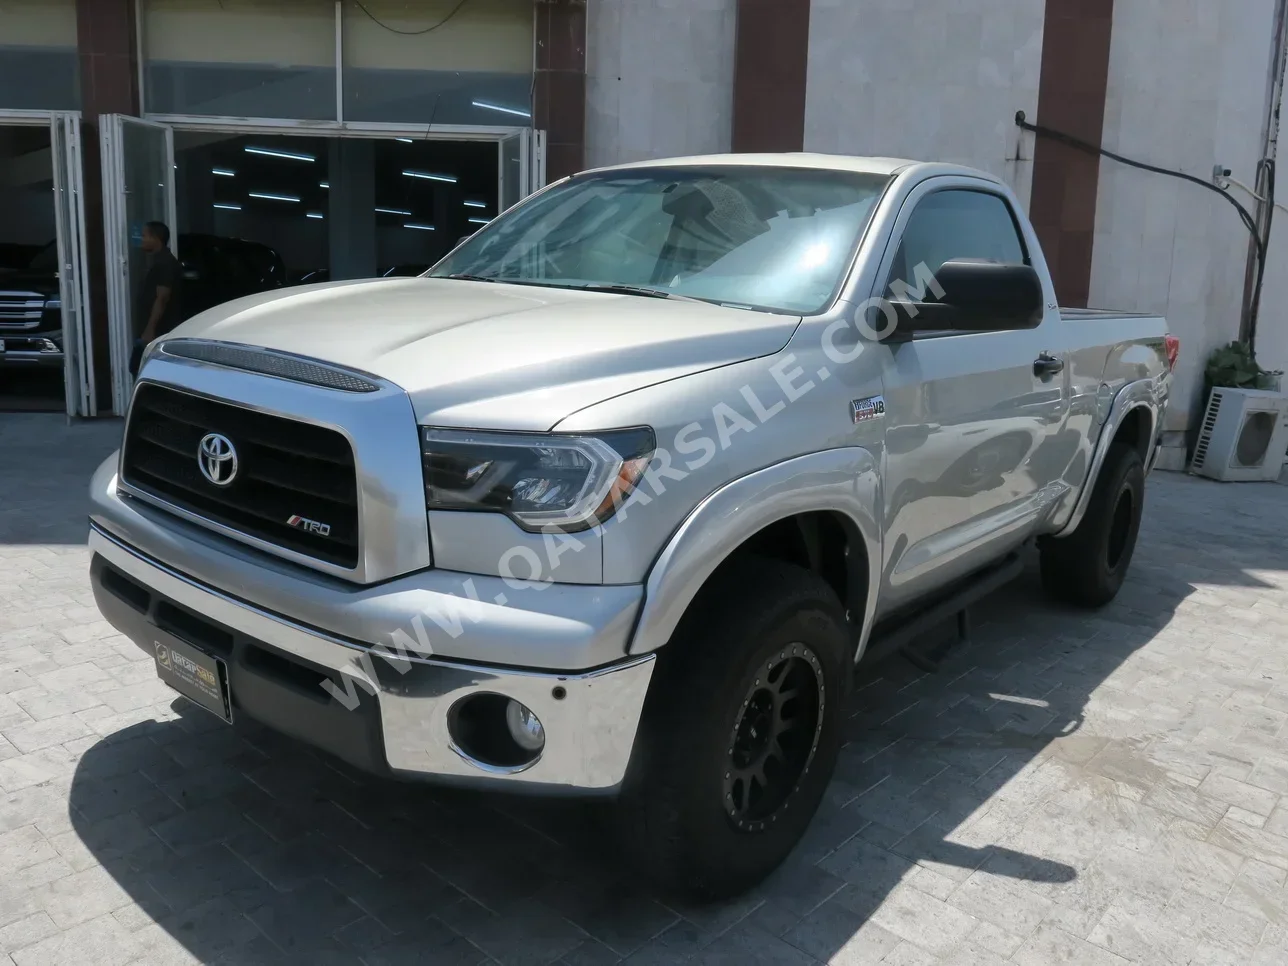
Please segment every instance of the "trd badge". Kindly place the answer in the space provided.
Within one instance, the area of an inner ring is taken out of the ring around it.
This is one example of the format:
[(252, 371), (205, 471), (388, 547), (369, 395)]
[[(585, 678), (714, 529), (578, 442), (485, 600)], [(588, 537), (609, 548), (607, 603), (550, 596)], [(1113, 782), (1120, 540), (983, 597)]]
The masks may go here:
[(886, 410), (884, 399), (882, 395), (877, 395), (860, 399), (852, 400), (851, 405), (853, 423), (858, 423), (869, 420), (884, 417)]
[(331, 530), (330, 525), (316, 521), (310, 520), (298, 515), (292, 515), (287, 521), (288, 525), (296, 529), (311, 533), (314, 533), (324, 537), (329, 537)]

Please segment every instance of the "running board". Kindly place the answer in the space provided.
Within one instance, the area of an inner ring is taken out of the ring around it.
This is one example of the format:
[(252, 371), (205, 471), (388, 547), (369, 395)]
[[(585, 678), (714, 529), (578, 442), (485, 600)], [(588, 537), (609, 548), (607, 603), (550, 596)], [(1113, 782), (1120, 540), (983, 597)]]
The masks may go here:
[[(932, 604), (906, 616), (889, 618), (873, 629), (872, 636), (861, 660), (865, 662), (878, 661), (899, 651), (914, 665), (925, 671), (935, 671), (953, 644), (968, 639), (970, 627), (967, 607), (1013, 581), (1022, 573), (1024, 564), (1019, 553), (1013, 553), (992, 566), (967, 578)], [(957, 620), (957, 639), (927, 652), (917, 650), (911, 645), (920, 637), (954, 616)]]

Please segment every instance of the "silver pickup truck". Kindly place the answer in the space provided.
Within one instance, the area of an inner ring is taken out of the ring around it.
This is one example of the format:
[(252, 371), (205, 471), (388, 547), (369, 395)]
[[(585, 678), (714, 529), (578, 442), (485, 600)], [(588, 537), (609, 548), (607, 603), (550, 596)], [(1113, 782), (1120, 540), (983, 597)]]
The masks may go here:
[(625, 843), (645, 871), (669, 887), (708, 897), (738, 892), (766, 875), (790, 852), (817, 810), (837, 757), (854, 663), (914, 639), (1016, 573), (1024, 546), (1037, 542), (1045, 585), (1055, 597), (1094, 608), (1115, 597), (1131, 559), (1179, 346), (1159, 317), (1060, 310), (1038, 241), (1011, 190), (989, 174), (951, 165), (796, 154), (689, 158), (590, 171), (547, 187), (487, 225), (420, 278), (344, 282), (251, 296), (205, 312), (148, 347), (120, 449), (92, 479), (92, 582), (104, 617), (156, 659), (158, 675), (190, 700), (229, 722), (254, 720), (380, 775), (524, 792), (617, 795)]

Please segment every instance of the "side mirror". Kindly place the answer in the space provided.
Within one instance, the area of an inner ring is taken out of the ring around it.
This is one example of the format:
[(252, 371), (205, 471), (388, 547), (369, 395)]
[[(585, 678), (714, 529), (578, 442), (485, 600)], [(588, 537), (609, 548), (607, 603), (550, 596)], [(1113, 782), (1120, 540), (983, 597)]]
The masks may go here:
[(898, 321), (896, 331), (888, 341), (907, 341), (916, 332), (941, 331), (999, 331), (1035, 328), (1042, 322), (1045, 301), (1040, 278), (1033, 266), (953, 259), (943, 264), (934, 277), (941, 293), (937, 299), (927, 302), (897, 301), (892, 304)]

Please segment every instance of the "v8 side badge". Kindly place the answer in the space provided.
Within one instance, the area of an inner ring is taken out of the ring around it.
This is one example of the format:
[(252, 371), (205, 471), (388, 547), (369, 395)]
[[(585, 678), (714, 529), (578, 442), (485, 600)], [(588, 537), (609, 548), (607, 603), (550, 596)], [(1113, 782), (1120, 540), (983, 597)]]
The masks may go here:
[(886, 410), (884, 398), (881, 394), (850, 401), (853, 423), (858, 423), (869, 420), (884, 417)]

